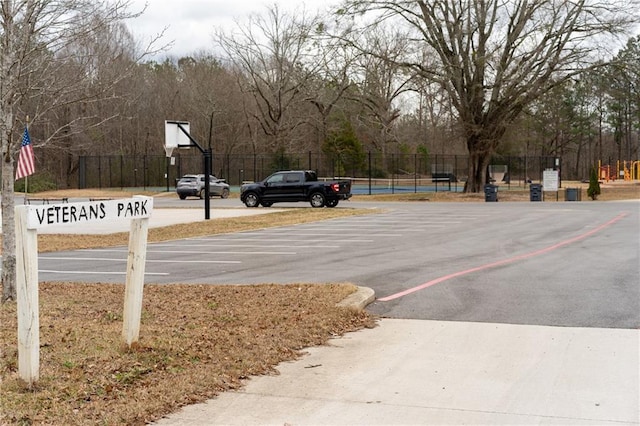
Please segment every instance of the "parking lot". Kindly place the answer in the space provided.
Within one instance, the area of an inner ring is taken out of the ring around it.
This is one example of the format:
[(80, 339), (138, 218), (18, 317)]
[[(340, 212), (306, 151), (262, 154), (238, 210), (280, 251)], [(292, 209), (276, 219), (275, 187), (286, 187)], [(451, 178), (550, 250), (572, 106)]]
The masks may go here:
[[(531, 204), (527, 203), (417, 204), (406, 203), (382, 205), (370, 215), (337, 219), (316, 223), (150, 244), (147, 253), (146, 281), (161, 283), (253, 284), (267, 282), (349, 282), (373, 288), (379, 300), (369, 308), (372, 312), (396, 318), (431, 319), (612, 327), (639, 327), (637, 274), (638, 244), (631, 236), (638, 235), (638, 215), (637, 202), (577, 203)], [(127, 247), (40, 254), (40, 280), (124, 282)], [(398, 298), (388, 298), (418, 286), (416, 291)], [(438, 285), (425, 285), (435, 280)]]

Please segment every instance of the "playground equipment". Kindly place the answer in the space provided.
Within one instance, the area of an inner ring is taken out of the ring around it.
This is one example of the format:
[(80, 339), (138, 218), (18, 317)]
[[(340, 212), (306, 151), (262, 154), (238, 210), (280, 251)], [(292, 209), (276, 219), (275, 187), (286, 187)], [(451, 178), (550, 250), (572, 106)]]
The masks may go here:
[(640, 161), (633, 161), (632, 163), (631, 161), (630, 174), (630, 180), (640, 180)]
[(602, 165), (600, 160), (598, 163), (598, 179), (605, 182), (614, 181), (618, 179), (626, 181), (640, 180), (640, 160), (630, 161), (625, 160), (616, 162), (615, 168), (611, 165)]

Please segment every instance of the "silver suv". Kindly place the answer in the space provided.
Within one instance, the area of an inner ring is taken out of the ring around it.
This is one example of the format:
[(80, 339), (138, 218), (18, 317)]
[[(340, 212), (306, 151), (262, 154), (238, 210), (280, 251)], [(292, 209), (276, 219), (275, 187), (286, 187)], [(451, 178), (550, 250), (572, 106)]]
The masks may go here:
[[(176, 185), (176, 191), (180, 199), (184, 200), (189, 196), (194, 196), (202, 199), (205, 194), (205, 185), (204, 174), (198, 174), (196, 175), (188, 174), (179, 179)], [(222, 198), (228, 198), (230, 191), (230, 187), (224, 180), (211, 175), (210, 178), (210, 196), (219, 196)]]

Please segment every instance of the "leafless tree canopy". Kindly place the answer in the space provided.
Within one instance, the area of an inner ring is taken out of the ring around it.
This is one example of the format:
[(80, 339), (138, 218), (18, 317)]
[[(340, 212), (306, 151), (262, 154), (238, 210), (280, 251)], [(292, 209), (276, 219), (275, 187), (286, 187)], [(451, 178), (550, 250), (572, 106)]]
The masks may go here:
[[(113, 96), (111, 90), (137, 59), (131, 47), (131, 40), (121, 23), (125, 19), (134, 17), (127, 9), (128, 3), (123, 1), (71, 0), (3, 0), (0, 5), (0, 141), (2, 153), (2, 192), (3, 266), (2, 270), (3, 300), (15, 299), (15, 247), (13, 191), (14, 187), (14, 164), (20, 144), (20, 129), (28, 124), (28, 117), (36, 122), (46, 114), (55, 111), (53, 116), (62, 118), (57, 122), (51, 119), (48, 140), (55, 138), (61, 132), (68, 135), (74, 132), (77, 123), (84, 122), (100, 123), (110, 118), (98, 112), (92, 117), (89, 111), (89, 105)], [(71, 105), (82, 104), (82, 114), (70, 114)], [(124, 66), (116, 73), (113, 67), (104, 65), (115, 63)]]
[(238, 26), (239, 34), (235, 35), (218, 34), (217, 40), (238, 71), (242, 73), (244, 84), (243, 90), (252, 95), (254, 108), (251, 117), (272, 140), (270, 149), (290, 149), (296, 146), (292, 131), (303, 123), (291, 116), (291, 110), (299, 107), (305, 100), (306, 88), (319, 70), (319, 63), (315, 59), (318, 52), (314, 49), (313, 36), (319, 23), (318, 19), (303, 12), (297, 18), (274, 7), (267, 11), (267, 16), (254, 15), (244, 24)]
[[(468, 191), (478, 192), (484, 183), (486, 167), (491, 155), (497, 148), (508, 126), (534, 101), (560, 84), (583, 72), (601, 57), (598, 53), (609, 46), (612, 40), (637, 22), (637, 1), (624, 1), (492, 0), (470, 1), (449, 0), (433, 2), (417, 1), (348, 1), (341, 11), (345, 16), (370, 15), (374, 17), (365, 28), (381, 25), (404, 25), (411, 30), (415, 47), (413, 55), (406, 55), (403, 60), (391, 57), (383, 58), (410, 69), (423, 78), (440, 83), (456, 111), (469, 152), (474, 158), (469, 171)], [(437, 58), (436, 63), (426, 63), (422, 60), (426, 55)], [(351, 30), (358, 34), (363, 30), (357, 26)], [(361, 50), (369, 52), (367, 46), (361, 46)]]

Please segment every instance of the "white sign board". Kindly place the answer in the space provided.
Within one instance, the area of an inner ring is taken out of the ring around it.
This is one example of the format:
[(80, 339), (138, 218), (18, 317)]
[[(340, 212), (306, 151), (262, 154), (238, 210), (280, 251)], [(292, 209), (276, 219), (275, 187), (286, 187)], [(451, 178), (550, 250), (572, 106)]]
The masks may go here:
[(27, 229), (37, 229), (53, 225), (69, 225), (106, 220), (121, 219), (137, 219), (150, 217), (153, 207), (153, 198), (147, 197), (138, 197), (130, 199), (110, 200), (102, 201), (58, 204), (35, 206), (28, 206), (27, 219)]
[(558, 174), (558, 170), (545, 170), (543, 173), (543, 191), (558, 191), (559, 183)]

